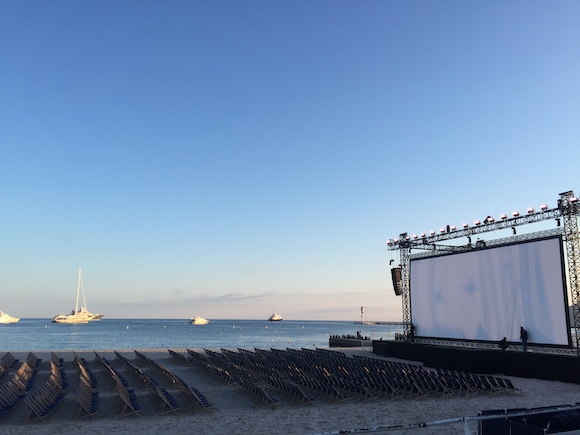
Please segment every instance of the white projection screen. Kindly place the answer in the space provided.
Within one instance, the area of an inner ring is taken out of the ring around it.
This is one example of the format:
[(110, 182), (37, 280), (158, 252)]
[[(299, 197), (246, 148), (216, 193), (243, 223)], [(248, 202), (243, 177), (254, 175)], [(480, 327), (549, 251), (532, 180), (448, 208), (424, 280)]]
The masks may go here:
[(543, 239), (447, 255), (410, 260), (410, 295), (412, 320), (417, 336), (468, 340), (499, 341), (505, 336), (509, 342), (520, 341), (520, 327), (524, 326), (529, 335), (528, 343), (571, 346), (571, 343), (561, 237)]

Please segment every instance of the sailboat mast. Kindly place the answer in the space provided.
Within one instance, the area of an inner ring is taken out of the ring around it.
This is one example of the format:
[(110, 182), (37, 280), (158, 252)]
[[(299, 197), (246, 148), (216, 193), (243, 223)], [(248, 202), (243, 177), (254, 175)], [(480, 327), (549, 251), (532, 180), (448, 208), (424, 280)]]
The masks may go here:
[(78, 275), (77, 290), (76, 302), (75, 309), (75, 313), (79, 312), (78, 311), (78, 305), (80, 288), (81, 280), (81, 270), (79, 267), (78, 271)]
[(86, 301), (86, 296), (83, 283), (81, 278), (80, 284), (82, 292), (83, 298), (83, 307), (88, 310), (87, 304)]

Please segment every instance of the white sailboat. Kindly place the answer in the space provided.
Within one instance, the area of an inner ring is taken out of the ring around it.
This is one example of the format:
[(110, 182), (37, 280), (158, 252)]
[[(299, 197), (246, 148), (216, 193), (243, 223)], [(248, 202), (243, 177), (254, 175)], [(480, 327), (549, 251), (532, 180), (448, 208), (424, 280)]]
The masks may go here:
[(104, 316), (101, 314), (93, 314), (89, 312), (86, 306), (86, 299), (83, 287), (83, 298), (84, 306), (79, 306), (79, 299), (80, 293), (82, 286), (81, 271), (80, 267), (78, 271), (77, 293), (76, 297), (75, 308), (70, 314), (64, 315), (60, 313), (53, 318), (51, 322), (58, 323), (87, 323), (94, 320), (99, 320)]

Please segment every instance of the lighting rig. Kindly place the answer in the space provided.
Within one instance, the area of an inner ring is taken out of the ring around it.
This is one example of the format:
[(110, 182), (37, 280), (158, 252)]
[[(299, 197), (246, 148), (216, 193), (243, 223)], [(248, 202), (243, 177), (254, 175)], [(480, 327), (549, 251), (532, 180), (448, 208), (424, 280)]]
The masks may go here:
[[(398, 250), (400, 254), (400, 269), (396, 275), (400, 277), (395, 286), (395, 293), (402, 295), (403, 321), (409, 329), (411, 322), (409, 270), (409, 265), (411, 258), (415, 258), (434, 255), (442, 252), (463, 252), (497, 245), (558, 235), (562, 235), (565, 242), (568, 269), (573, 308), (573, 324), (578, 352), (580, 352), (580, 287), (579, 283), (580, 271), (580, 252), (578, 226), (578, 215), (580, 208), (577, 198), (572, 191), (560, 193), (556, 208), (550, 208), (545, 204), (540, 205), (539, 211), (529, 206), (523, 214), (518, 211), (513, 211), (510, 218), (507, 214), (501, 214), (497, 220), (489, 214), (483, 221), (477, 220), (471, 225), (464, 223), (459, 228), (454, 225), (448, 225), (440, 228), (438, 232), (431, 230), (429, 234), (423, 233), (419, 235), (415, 234), (401, 233), (399, 237), (387, 240), (387, 249), (391, 251)], [(543, 231), (518, 235), (516, 228), (522, 226), (552, 219), (556, 221), (556, 228)], [(472, 243), (472, 238), (481, 234), (504, 229), (512, 229), (512, 237), (485, 241), (479, 239)], [(461, 245), (448, 245), (439, 243), (445, 241), (460, 238), (467, 238), (468, 243)], [(411, 255), (411, 249), (417, 249), (430, 251)]]

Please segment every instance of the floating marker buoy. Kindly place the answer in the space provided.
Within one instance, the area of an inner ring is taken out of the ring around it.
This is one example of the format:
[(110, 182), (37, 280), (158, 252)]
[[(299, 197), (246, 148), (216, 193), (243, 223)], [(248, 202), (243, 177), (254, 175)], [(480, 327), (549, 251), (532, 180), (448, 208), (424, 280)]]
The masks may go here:
[(127, 331), (129, 328), (129, 326), (126, 326)]

